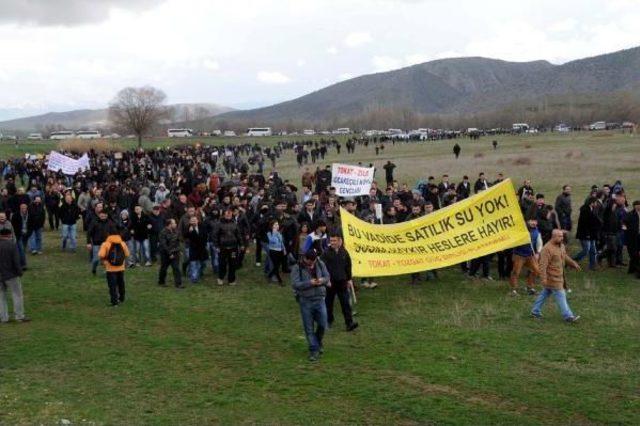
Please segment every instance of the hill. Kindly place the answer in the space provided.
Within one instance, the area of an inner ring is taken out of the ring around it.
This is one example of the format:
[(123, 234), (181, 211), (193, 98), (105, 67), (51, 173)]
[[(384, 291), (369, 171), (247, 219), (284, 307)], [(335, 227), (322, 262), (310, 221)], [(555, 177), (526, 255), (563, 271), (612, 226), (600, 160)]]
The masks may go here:
[(494, 110), (499, 110), (515, 103), (538, 100), (546, 96), (609, 94), (627, 90), (637, 90), (640, 79), (640, 47), (573, 61), (560, 65), (555, 65), (543, 60), (528, 62), (514, 62), (478, 57), (457, 58), (437, 60), (392, 71), (362, 76), (341, 82), (293, 100), (262, 108), (223, 114), (218, 118), (228, 120), (247, 120), (255, 123), (294, 120), (318, 121), (357, 116), (375, 108), (394, 109), (405, 109), (420, 114), (472, 114)]
[[(44, 131), (48, 129), (59, 128), (70, 129), (74, 130), (81, 129), (105, 129), (108, 125), (108, 109), (83, 109), (64, 112), (52, 112), (35, 116), (21, 118), (0, 122), (0, 129), (7, 131), (27, 132), (32, 131)], [(231, 108), (209, 103), (194, 103), (192, 104), (185, 103), (170, 105), (172, 112), (171, 122), (187, 121), (207, 117), (215, 116), (219, 114), (234, 110)]]

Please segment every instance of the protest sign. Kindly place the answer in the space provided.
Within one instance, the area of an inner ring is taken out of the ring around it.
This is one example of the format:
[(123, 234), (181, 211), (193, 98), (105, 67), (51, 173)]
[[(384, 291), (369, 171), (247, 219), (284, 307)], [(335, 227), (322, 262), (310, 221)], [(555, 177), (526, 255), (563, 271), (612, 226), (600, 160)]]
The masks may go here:
[(69, 175), (75, 175), (79, 170), (90, 169), (88, 156), (85, 154), (78, 160), (72, 158), (59, 153), (55, 151), (51, 151), (49, 155), (47, 169), (55, 172), (62, 170), (63, 173)]
[(341, 218), (345, 247), (352, 257), (352, 275), (369, 277), (405, 274), (445, 267), (509, 248), (530, 243), (530, 237), (511, 181), (507, 179), (501, 183), (469, 198), (434, 212), (428, 215), (408, 222), (386, 225), (369, 224), (341, 209)]
[(374, 178), (374, 167), (368, 168), (343, 164), (335, 163), (332, 166), (332, 173), (331, 186), (336, 188), (336, 194), (341, 197), (350, 197), (355, 196), (368, 195)]

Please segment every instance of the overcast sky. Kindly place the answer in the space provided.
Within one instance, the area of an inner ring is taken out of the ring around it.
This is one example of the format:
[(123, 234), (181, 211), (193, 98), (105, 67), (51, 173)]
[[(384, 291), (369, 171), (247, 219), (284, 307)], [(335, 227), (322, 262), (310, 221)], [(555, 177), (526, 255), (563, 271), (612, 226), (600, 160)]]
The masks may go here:
[(106, 106), (118, 90), (126, 86), (152, 85), (166, 91), (169, 102), (210, 102), (242, 108), (266, 105), (296, 97), (347, 78), (447, 57), (480, 56), (517, 61), (545, 59), (555, 64), (640, 45), (640, 1), (634, 0), (327, 0), (0, 0), (0, 119), (44, 111)]

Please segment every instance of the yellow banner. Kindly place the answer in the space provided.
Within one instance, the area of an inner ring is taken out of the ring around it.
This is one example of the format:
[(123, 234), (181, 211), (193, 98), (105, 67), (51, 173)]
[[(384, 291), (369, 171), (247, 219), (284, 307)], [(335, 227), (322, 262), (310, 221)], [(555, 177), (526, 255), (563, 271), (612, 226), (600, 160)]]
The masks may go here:
[(530, 237), (511, 180), (507, 180), (469, 198), (414, 220), (397, 224), (379, 225), (362, 221), (341, 208), (342, 229), (345, 246), (352, 258), (352, 272), (354, 276), (365, 277), (397, 275), (445, 267), (506, 249), (529, 243)]

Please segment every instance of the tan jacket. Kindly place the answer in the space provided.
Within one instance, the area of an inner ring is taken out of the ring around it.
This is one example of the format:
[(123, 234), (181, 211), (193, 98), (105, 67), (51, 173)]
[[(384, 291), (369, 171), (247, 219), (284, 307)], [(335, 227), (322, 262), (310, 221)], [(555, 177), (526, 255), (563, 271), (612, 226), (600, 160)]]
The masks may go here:
[(562, 289), (564, 282), (564, 268), (566, 262), (573, 267), (577, 267), (576, 262), (567, 255), (565, 247), (563, 244), (557, 245), (550, 241), (545, 245), (540, 253), (539, 263), (541, 284), (545, 287), (552, 289)]

